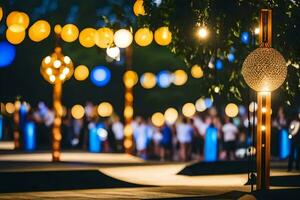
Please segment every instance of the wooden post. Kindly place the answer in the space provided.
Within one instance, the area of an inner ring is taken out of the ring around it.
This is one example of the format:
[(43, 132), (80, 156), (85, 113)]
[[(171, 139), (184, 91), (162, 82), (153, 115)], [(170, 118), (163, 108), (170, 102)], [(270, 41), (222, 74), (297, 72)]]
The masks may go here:
[(61, 145), (61, 141), (62, 137), (61, 132), (61, 127), (62, 107), (61, 102), (62, 86), (62, 82), (58, 80), (58, 81), (55, 82), (53, 90), (53, 102), (54, 112), (55, 116), (52, 131), (52, 160), (53, 162), (57, 162), (60, 161)]
[(16, 150), (21, 148), (20, 139), (20, 101), (16, 100), (18, 101), (15, 101), (15, 110), (13, 114), (13, 125), (14, 123), (13, 131), (14, 145), (14, 149), (16, 149)]

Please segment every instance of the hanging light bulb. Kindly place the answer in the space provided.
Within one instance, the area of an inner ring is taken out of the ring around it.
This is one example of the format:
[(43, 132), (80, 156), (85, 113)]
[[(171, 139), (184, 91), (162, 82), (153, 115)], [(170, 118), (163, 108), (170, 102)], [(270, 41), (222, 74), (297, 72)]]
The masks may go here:
[(119, 47), (108, 47), (106, 50), (107, 57), (108, 55), (109, 57), (118, 61), (120, 60), (120, 51)]

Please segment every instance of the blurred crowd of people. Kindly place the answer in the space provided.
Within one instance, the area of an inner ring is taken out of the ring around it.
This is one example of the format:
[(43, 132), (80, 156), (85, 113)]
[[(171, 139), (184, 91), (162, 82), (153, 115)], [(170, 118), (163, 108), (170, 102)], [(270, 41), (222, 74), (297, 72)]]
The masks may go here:
[[(225, 160), (246, 159), (247, 148), (252, 145), (253, 124), (255, 124), (255, 118), (253, 113), (247, 113), (247, 109), (240, 107), (240, 111), (238, 117), (230, 118), (223, 113), (218, 111), (214, 106), (204, 112), (196, 113), (193, 117), (189, 118), (180, 115), (174, 124), (169, 124), (165, 123), (160, 127), (156, 127), (152, 122), (150, 118), (146, 119), (140, 116), (136, 116), (131, 123), (133, 134), (133, 152), (140, 157), (144, 159), (174, 160), (178, 161), (201, 160), (206, 160), (205, 156), (208, 150), (204, 147), (208, 144), (207, 136), (209, 131), (214, 130), (215, 151), (217, 152), (217, 160)], [(119, 117), (115, 114), (106, 118), (100, 118), (97, 114), (95, 107), (92, 103), (85, 104), (85, 114), (83, 118), (79, 119), (74, 119), (69, 110), (66, 110), (62, 121), (62, 149), (77, 149), (88, 150), (90, 129), (97, 127), (100, 123), (103, 131), (98, 134), (101, 141), (101, 152), (124, 152), (123, 141), (124, 143), (124, 125)], [(46, 149), (51, 147), (51, 129), (54, 118), (54, 112), (43, 103), (41, 101), (36, 108), (27, 109), (26, 120), (35, 122), (36, 128), (36, 133), (37, 149)], [(288, 130), (291, 121), (296, 126), (298, 126), (299, 118), (289, 119), (286, 116), (283, 108), (279, 108), (276, 114), (273, 118), (272, 129), (272, 151), (273, 155), (278, 154), (278, 139), (277, 134), (280, 130), (284, 129)], [(4, 122), (6, 137), (12, 139), (12, 119), (5, 117)], [(293, 142), (292, 147), (296, 146), (299, 150), (299, 142)], [(297, 130), (292, 136), (299, 135)], [(297, 165), (299, 168), (299, 160)]]

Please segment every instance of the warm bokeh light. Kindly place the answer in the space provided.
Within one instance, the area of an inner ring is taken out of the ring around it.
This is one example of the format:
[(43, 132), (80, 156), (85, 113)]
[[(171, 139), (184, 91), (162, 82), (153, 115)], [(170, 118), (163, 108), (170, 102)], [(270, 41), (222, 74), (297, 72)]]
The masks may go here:
[(106, 50), (106, 52), (107, 56), (108, 56), (113, 59), (118, 60), (120, 60), (120, 48), (118, 47), (108, 47)]
[(192, 65), (191, 71), (191, 75), (195, 78), (202, 78), (203, 76), (203, 72), (202, 68), (198, 65), (194, 65), (193, 67)]
[(178, 117), (178, 113), (176, 109), (172, 108), (169, 108), (165, 111), (164, 116), (166, 123), (170, 124), (174, 124), (176, 121)]
[(132, 118), (134, 113), (133, 107), (129, 106), (126, 106), (124, 110), (124, 117), (127, 119)]
[(79, 32), (78, 27), (77, 29), (76, 25), (72, 24), (68, 24), (66, 25), (62, 28), (61, 35), (62, 39), (67, 42), (72, 42), (76, 40), (78, 38)]
[(127, 124), (126, 126), (125, 124), (124, 131), (124, 135), (125, 137), (129, 137), (132, 136), (133, 132), (133, 128), (132, 128), (131, 124)]
[(237, 105), (233, 103), (228, 103), (230, 104), (227, 104), (225, 108), (225, 112), (228, 117), (236, 117), (238, 115), (239, 111), (239, 109)]
[(252, 101), (249, 105), (249, 108), (248, 108), (251, 113), (252, 111), (252, 113), (256, 111), (258, 107), (257, 103), (253, 101), (253, 103)]
[(136, 2), (134, 4), (133, 9), (134, 13), (136, 16), (140, 15), (144, 15), (146, 14), (144, 9), (143, 2), (144, 4), (143, 0), (136, 0)]
[(256, 27), (254, 30), (254, 34), (257, 35), (259, 35), (260, 31), (259, 27)]
[(95, 40), (96, 45), (101, 48), (106, 48), (110, 47), (113, 43), (114, 39), (114, 33), (111, 29), (106, 27), (101, 27), (103, 28), (99, 28), (96, 33)]
[(158, 127), (161, 127), (164, 123), (165, 122), (164, 115), (162, 113), (158, 112), (157, 112), (153, 114), (151, 118), (151, 120), (153, 124), (154, 125)]
[(113, 112), (113, 108), (111, 104), (107, 102), (103, 102), (99, 104), (97, 110), (97, 111), (99, 115), (99, 116), (103, 117), (107, 117), (111, 116)]
[(15, 32), (21, 32), (25, 31), (29, 24), (29, 18), (27, 14), (23, 12), (13, 11), (7, 16), (6, 21), (7, 26), (10, 31)]
[(13, 103), (9, 102), (7, 104), (6, 102), (5, 108), (7, 113), (12, 114), (15, 112), (15, 105)]
[(198, 31), (197, 29), (197, 34), (200, 39), (203, 39), (207, 38), (208, 34), (208, 29), (205, 27), (199, 27)]
[(127, 92), (126, 91), (125, 96), (126, 101), (131, 102), (133, 101), (133, 96), (131, 92)]
[(89, 75), (89, 69), (84, 65), (79, 65), (79, 66), (75, 68), (74, 74), (74, 78), (79, 81), (82, 81), (87, 79)]
[(107, 67), (103, 66), (96, 66), (91, 72), (90, 78), (93, 84), (99, 87), (102, 87), (108, 84), (111, 78), (111, 73), (109, 69)]
[(172, 76), (170, 72), (166, 70), (162, 70), (164, 71), (160, 71), (157, 76), (157, 82), (158, 86), (162, 88), (166, 88), (169, 87), (172, 82)]
[(196, 110), (195, 105), (192, 103), (186, 103), (182, 108), (182, 114), (186, 117), (191, 117), (195, 114)]
[(131, 88), (136, 84), (138, 80), (138, 77), (137, 73), (131, 70), (125, 72), (123, 77), (123, 81), (126, 87)]
[(148, 72), (147, 72), (143, 74), (140, 79), (140, 82), (143, 88), (147, 89), (151, 89), (151, 88), (155, 87), (156, 83), (156, 78), (155, 74)]
[(93, 47), (95, 44), (95, 36), (97, 31), (95, 30), (97, 29), (90, 28), (87, 28), (83, 29), (80, 33), (79, 37), (79, 41), (81, 45), (87, 48)]
[(1, 6), (0, 8), (0, 21), (2, 20), (3, 14), (3, 10)]
[(85, 113), (84, 107), (78, 104), (76, 105), (74, 105), (71, 109), (71, 114), (74, 119), (82, 119)]
[(6, 37), (8, 41), (12, 44), (19, 44), (25, 39), (25, 35), (26, 35), (25, 31), (18, 32), (14, 32), (10, 30), (12, 29), (7, 29), (6, 32)]
[(125, 139), (124, 141), (124, 145), (125, 149), (130, 149), (133, 145), (133, 144), (132, 140), (128, 139)]
[(39, 42), (43, 40), (48, 37), (51, 31), (51, 29), (50, 25), (47, 21), (43, 20), (39, 20), (32, 25), (29, 30), (29, 37), (32, 41), (37, 42)]
[(117, 31), (116, 31), (114, 35), (114, 42), (117, 47), (122, 48), (127, 48), (132, 43), (133, 39), (132, 33), (129, 30), (125, 29), (121, 29)]
[(170, 44), (172, 40), (172, 33), (170, 32), (168, 27), (161, 27), (157, 29), (154, 34), (154, 38), (157, 44), (162, 45), (160, 46), (165, 46)]
[(62, 29), (61, 25), (58, 24), (54, 26), (54, 32), (59, 35), (61, 34)]
[(15, 58), (16, 54), (16, 47), (8, 42), (6, 41), (0, 41), (0, 68), (6, 67), (10, 65), (11, 65)]
[(150, 45), (153, 40), (153, 34), (151, 30), (148, 29), (150, 28), (140, 28), (140, 30), (139, 28), (135, 34), (134, 38), (136, 43), (141, 46), (146, 46)]
[(187, 82), (188, 78), (188, 77), (185, 71), (183, 70), (176, 70), (173, 75), (173, 83), (178, 86), (184, 85)]
[(195, 105), (196, 109), (198, 112), (202, 112), (206, 110), (207, 106), (206, 108), (205, 99), (204, 98), (200, 98), (196, 101)]

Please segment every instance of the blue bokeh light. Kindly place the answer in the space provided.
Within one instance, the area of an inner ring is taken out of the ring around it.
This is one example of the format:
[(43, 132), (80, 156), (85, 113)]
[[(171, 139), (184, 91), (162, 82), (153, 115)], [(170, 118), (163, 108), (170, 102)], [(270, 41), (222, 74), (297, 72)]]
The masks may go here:
[(227, 55), (227, 57), (228, 61), (232, 63), (233, 61), (234, 63), (235, 58), (234, 54), (230, 53)]
[(166, 88), (169, 87), (172, 81), (172, 77), (170, 73), (171, 72), (169, 72), (165, 70), (160, 72), (159, 73), (157, 76), (157, 82), (158, 86), (162, 88)]
[(24, 149), (28, 151), (32, 151), (35, 150), (36, 146), (36, 134), (35, 123), (30, 121), (25, 124), (24, 139)]
[(204, 152), (204, 161), (207, 162), (213, 162), (217, 161), (218, 157), (218, 129), (212, 126), (209, 126), (206, 131), (205, 137)]
[(207, 98), (203, 101), (205, 101), (206, 108), (211, 108), (213, 104), (212, 100), (210, 99), (212, 98)]
[(242, 32), (241, 37), (241, 42), (244, 44), (249, 44), (250, 42), (250, 36), (248, 32)]
[(91, 80), (93, 84), (99, 87), (102, 87), (108, 84), (111, 78), (111, 74), (110, 70), (106, 67), (102, 66), (96, 66), (92, 71), (90, 77)]
[(0, 68), (5, 67), (11, 64), (14, 60), (16, 55), (16, 51), (15, 46), (5, 41), (1, 41), (0, 44)]
[(215, 68), (218, 70), (222, 70), (223, 68), (223, 64), (222, 60), (218, 59), (217, 59), (215, 64)]

